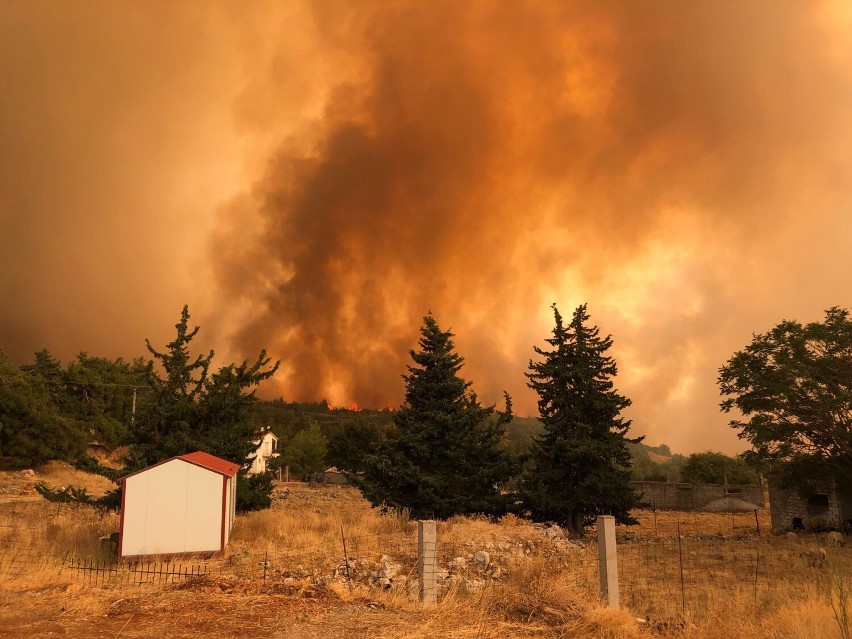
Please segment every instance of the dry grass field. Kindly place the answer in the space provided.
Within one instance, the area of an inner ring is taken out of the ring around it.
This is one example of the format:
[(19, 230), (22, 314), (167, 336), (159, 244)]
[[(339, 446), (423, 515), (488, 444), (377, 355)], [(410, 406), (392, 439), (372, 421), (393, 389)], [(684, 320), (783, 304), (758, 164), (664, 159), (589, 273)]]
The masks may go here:
[(73, 481), (95, 492), (107, 488), (100, 479), (77, 475), (54, 465), (27, 479), (0, 472), (0, 484), (10, 488), (0, 503), (0, 637), (170, 637), (393, 638), (430, 636), (466, 638), (529, 637), (700, 637), (847, 638), (852, 613), (840, 605), (852, 606), (852, 548), (831, 544), (826, 536), (772, 537), (766, 512), (759, 511), (760, 537), (753, 513), (706, 513), (638, 512), (639, 526), (618, 528), (622, 610), (607, 609), (599, 602), (594, 530), (588, 540), (568, 540), (553, 530), (508, 516), (497, 523), (478, 518), (454, 518), (438, 525), (441, 596), (438, 606), (426, 608), (415, 602), (416, 524), (403, 515), (373, 511), (354, 489), (346, 487), (314, 487), (293, 483), (278, 486), (272, 510), (239, 516), (226, 557), (182, 562), (180, 570), (203, 570), (205, 576), (195, 579), (137, 579), (129, 571), (95, 572), (75, 568), (77, 561), (109, 563), (111, 547), (99, 539), (118, 529), (116, 515), (31, 499), (26, 487), (40, 479), (57, 486)]

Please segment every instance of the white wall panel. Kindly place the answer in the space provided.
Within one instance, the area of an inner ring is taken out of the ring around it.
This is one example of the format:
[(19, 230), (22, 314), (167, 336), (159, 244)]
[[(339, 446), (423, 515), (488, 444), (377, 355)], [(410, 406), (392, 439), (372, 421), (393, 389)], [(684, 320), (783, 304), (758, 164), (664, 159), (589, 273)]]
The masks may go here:
[(222, 475), (179, 459), (175, 459), (125, 479), (124, 520), (122, 539), (122, 556), (219, 551), (221, 542), (222, 502)]
[(184, 545), (184, 552), (202, 551), (217, 551), (221, 548), (223, 493), (223, 476), (190, 464), (185, 464), (189, 467), (187, 475), (187, 490), (186, 521)]

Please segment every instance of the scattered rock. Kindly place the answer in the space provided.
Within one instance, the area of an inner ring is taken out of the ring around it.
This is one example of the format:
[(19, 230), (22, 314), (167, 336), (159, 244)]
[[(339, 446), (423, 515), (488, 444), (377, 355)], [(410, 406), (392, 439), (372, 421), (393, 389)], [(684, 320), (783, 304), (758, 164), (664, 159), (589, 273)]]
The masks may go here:
[(556, 539), (565, 537), (564, 531), (557, 525), (555, 524), (544, 530), (544, 535), (550, 539)]
[(785, 534), (785, 538), (789, 540), (798, 540), (799, 537), (797, 533), (790, 531)]
[(394, 579), (402, 568), (401, 564), (396, 564), (389, 562), (382, 562), (382, 569), (380, 573), (380, 578)]
[(406, 583), (407, 595), (410, 601), (418, 601), (420, 598), (420, 593), (419, 584), (417, 580), (411, 580)]
[(805, 550), (800, 553), (800, 557), (805, 566), (816, 568), (825, 566), (827, 562), (827, 554), (824, 548), (818, 548), (811, 550)]
[(485, 582), (481, 580), (465, 579), (460, 581), (460, 585), (461, 591), (468, 594), (476, 594), (482, 591)]
[(834, 545), (840, 546), (844, 546), (846, 542), (845, 536), (841, 533), (837, 531), (832, 531), (827, 534), (827, 538), (828, 542)]
[(474, 554), (473, 561), (480, 569), (485, 570), (489, 566), (490, 562), (490, 556), (488, 552), (484, 551), (478, 551)]
[(16, 475), (16, 476), (21, 477), (32, 477), (36, 474), (34, 470), (30, 469), (20, 470)]

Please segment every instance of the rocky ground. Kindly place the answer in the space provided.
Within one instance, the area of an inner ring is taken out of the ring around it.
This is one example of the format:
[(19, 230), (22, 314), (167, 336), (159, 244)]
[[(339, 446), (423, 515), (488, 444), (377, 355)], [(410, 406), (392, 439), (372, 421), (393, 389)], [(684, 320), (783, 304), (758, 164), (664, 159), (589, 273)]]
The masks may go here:
[(0, 472), (0, 500), (13, 498), (28, 497), (38, 497), (34, 487), (39, 480), (34, 470), (30, 469), (24, 469), (24, 470)]
[[(94, 584), (61, 567), (63, 557), (40, 563), (37, 556), (23, 573), (4, 572), (0, 554), (0, 637), (186, 637), (389, 638), (431, 635), (463, 639), (501, 637), (638, 637), (664, 626), (671, 637), (735, 637), (738, 629), (751, 636), (804, 637), (834, 637), (831, 612), (818, 590), (807, 591), (809, 580), (831, 573), (837, 559), (851, 560), (840, 536), (770, 537), (765, 513), (706, 513), (637, 512), (639, 527), (618, 527), (620, 571), (624, 580), (622, 599), (631, 612), (603, 609), (597, 596), (597, 548), (592, 539), (573, 539), (560, 526), (536, 524), (508, 516), (495, 523), (482, 518), (454, 518), (438, 524), (438, 580), (441, 604), (431, 610), (416, 602), (416, 523), (379, 514), (351, 487), (278, 485), (272, 510), (240, 516), (226, 557), (209, 562), (207, 576), (186, 582), (136, 585), (111, 579)], [(92, 509), (46, 508), (32, 488), (38, 480), (58, 488), (72, 483), (94, 492), (113, 485), (61, 465), (22, 471), (0, 472), (0, 498), (23, 503), (5, 509), (30, 520), (16, 535), (29, 535), (32, 544), (53, 544), (53, 557), (71, 543), (114, 530), (115, 516), (94, 516)], [(704, 615), (690, 626), (682, 617), (674, 622), (637, 623), (636, 616), (646, 617), (643, 597), (665, 598), (676, 616), (681, 611), (677, 558), (682, 543), (688, 603)], [(1, 537), (7, 538), (20, 522), (6, 517)], [(793, 608), (802, 622), (786, 617)], [(757, 615), (754, 605), (759, 595), (762, 607)]]

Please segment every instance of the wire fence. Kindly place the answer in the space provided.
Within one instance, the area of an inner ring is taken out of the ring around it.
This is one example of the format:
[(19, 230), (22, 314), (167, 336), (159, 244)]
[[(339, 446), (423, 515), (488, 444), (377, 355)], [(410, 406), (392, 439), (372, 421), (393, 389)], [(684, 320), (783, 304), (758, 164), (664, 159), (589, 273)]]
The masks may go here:
[(78, 580), (87, 582), (91, 585), (101, 585), (119, 583), (140, 585), (150, 583), (176, 583), (207, 576), (207, 565), (164, 561), (153, 561), (129, 563), (122, 563), (111, 561), (72, 558), (64, 559), (59, 572), (69, 572)]
[(84, 549), (75, 548), (61, 555), (45, 552), (42, 538), (21, 539), (0, 537), (0, 580), (19, 577), (45, 570), (68, 576), (73, 579), (93, 585), (124, 584), (174, 583), (200, 578), (254, 580), (327, 580), (333, 578), (376, 584), (385, 574), (410, 575), (417, 564), (416, 535), (409, 531), (347, 536), (342, 529), (339, 543), (323, 542), (298, 546), (277, 546), (260, 551), (238, 546), (230, 548), (224, 555), (207, 559), (187, 557), (184, 561), (154, 557), (149, 561), (119, 561), (115, 556), (115, 546), (109, 537), (104, 537)]
[(618, 547), (618, 569), (622, 605), (649, 618), (685, 616), (701, 617), (722, 614), (733, 602), (756, 609), (778, 597), (782, 590), (804, 593), (809, 590), (821, 591), (836, 575), (852, 576), (852, 549), (833, 544), (830, 537), (819, 535), (780, 537), (761, 532), (752, 517), (750, 531), (745, 528), (746, 517), (738, 513), (744, 527), (734, 527), (735, 535), (708, 534), (687, 517), (677, 521), (677, 535), (622, 541)]
[[(327, 531), (322, 541), (304, 545), (268, 544), (266, 548), (233, 543), (224, 556), (207, 559), (160, 560), (156, 558), (143, 562), (118, 562), (108, 532), (114, 521), (92, 509), (34, 503), (0, 507), (0, 582), (46, 571), (97, 586), (116, 584), (172, 584), (204, 579), (323, 583), (334, 580), (379, 587), (413, 580), (419, 559), (416, 531), (412, 523), (400, 529), (370, 534), (350, 533), (341, 527), (337, 541)], [(752, 513), (717, 514), (715, 530), (694, 513), (666, 514), (670, 521), (644, 526), (642, 536), (619, 526), (617, 557), (621, 605), (642, 616), (658, 618), (708, 615), (723, 610), (734, 600), (759, 608), (782, 589), (820, 588), (836, 573), (852, 576), (852, 547), (830, 547), (825, 536), (772, 537)], [(502, 569), (474, 577), (484, 581), (510, 578), (513, 571), (529, 557), (540, 557), (559, 569), (563, 577), (589, 593), (599, 593), (598, 545), (594, 536), (584, 540), (548, 538), (540, 530), (536, 544), (490, 543), (492, 564)], [(446, 584), (461, 573), (453, 567), (458, 557), (470, 557), (483, 545), (438, 537), (437, 574)], [(45, 551), (46, 541), (53, 530), (63, 530), (63, 555)]]

